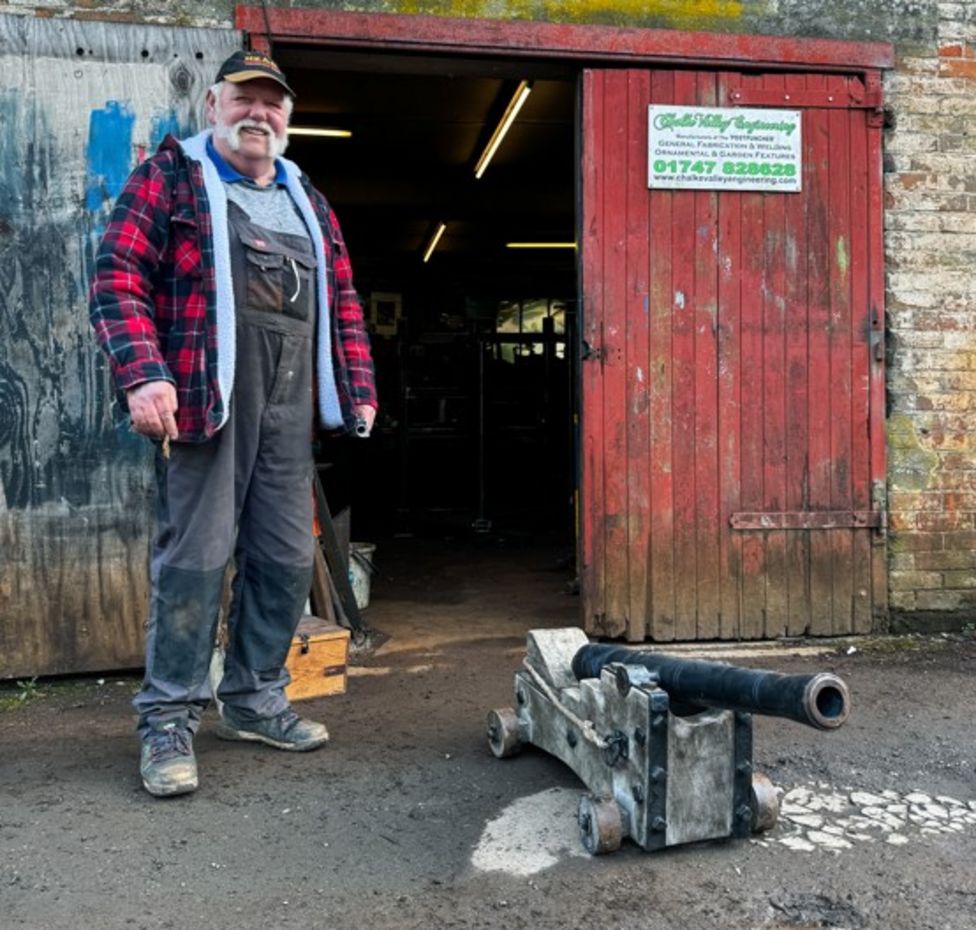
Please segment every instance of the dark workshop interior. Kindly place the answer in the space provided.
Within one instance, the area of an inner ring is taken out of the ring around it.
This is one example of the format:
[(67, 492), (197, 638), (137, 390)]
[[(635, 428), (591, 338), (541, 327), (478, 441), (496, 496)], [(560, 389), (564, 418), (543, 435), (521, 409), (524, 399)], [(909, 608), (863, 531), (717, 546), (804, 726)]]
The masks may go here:
[[(328, 130), (345, 134), (322, 136), (292, 132), (288, 155), (307, 171), (339, 215), (371, 334), (382, 410), (369, 440), (321, 438), (317, 455), (331, 510), (350, 522), (352, 539), (378, 541), (395, 539), (440, 540), (499, 548), (544, 545), (574, 553), (577, 256), (576, 251), (576, 74), (558, 64), (370, 54), (276, 45), (275, 52), (298, 96), (291, 124), (296, 130)], [(498, 126), (516, 114), (479, 179), (475, 171)]]

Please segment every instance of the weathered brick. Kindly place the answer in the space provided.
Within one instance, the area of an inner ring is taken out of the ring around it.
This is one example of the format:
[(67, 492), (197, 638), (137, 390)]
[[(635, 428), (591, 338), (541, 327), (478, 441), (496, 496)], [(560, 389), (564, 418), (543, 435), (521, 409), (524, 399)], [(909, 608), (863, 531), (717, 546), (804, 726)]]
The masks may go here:
[(940, 475), (940, 486), (947, 491), (958, 490), (967, 490), (976, 491), (976, 470), (956, 470), (948, 469), (943, 465)]
[(974, 395), (959, 393), (929, 393), (922, 395), (910, 395), (914, 400), (914, 409), (921, 411), (968, 412), (974, 408)]
[(892, 609), (913, 610), (917, 609), (916, 596), (914, 591), (891, 591), (889, 594), (889, 604)]
[(940, 512), (944, 506), (944, 494), (940, 491), (931, 492), (921, 491), (891, 491), (888, 497), (888, 507), (891, 512), (923, 511), (930, 512)]
[[(941, 73), (942, 59), (910, 57), (904, 57), (899, 62), (898, 68), (900, 73), (912, 75), (928, 75)], [(955, 59), (944, 59), (947, 61), (955, 61)]]
[[(906, 330), (918, 332), (938, 332), (942, 337), (943, 345), (947, 351), (967, 348), (966, 344), (958, 345), (952, 340), (976, 336), (976, 329), (971, 328), (976, 321), (957, 318), (954, 314), (944, 312), (940, 309), (934, 310), (928, 310), (921, 308), (910, 312), (910, 319), (906, 326)], [(928, 384), (929, 390), (937, 392), (936, 384)], [(915, 372), (920, 376), (925, 376), (926, 372)], [(929, 376), (936, 372), (928, 372)]]
[(958, 472), (972, 471), (976, 470), (976, 456), (959, 453), (940, 454), (942, 462), (941, 468), (943, 472)]
[(891, 152), (904, 153), (933, 152), (938, 151), (938, 137), (935, 133), (895, 134), (887, 147)]
[(913, 512), (889, 512), (888, 521), (889, 529), (894, 532), (899, 533), (917, 530), (917, 515)]
[[(918, 557), (916, 553), (908, 552), (898, 553), (893, 553), (888, 555), (888, 565), (890, 570), (906, 572), (915, 571)], [(961, 565), (953, 565), (952, 568), (963, 568), (969, 566)], [(928, 569), (933, 566), (927, 566)]]
[(952, 390), (967, 391), (971, 391), (976, 390), (976, 372), (968, 371), (970, 372), (952, 372), (945, 380), (946, 387)]
[(936, 105), (939, 112), (949, 114), (955, 116), (970, 116), (976, 114), (976, 99), (970, 96), (945, 96), (937, 98), (930, 98)]
[(888, 209), (908, 209), (922, 211), (958, 212), (964, 213), (969, 211), (969, 201), (966, 195), (951, 192), (921, 190), (907, 191), (887, 189), (885, 193), (885, 204)]
[(943, 570), (960, 570), (976, 568), (976, 551), (952, 550), (950, 551), (921, 552), (910, 554), (914, 562), (914, 567), (920, 570), (938, 571)]
[(976, 79), (976, 60), (968, 59), (955, 59), (945, 58), (938, 61), (938, 73), (942, 76), (953, 78), (957, 78)]
[(950, 530), (969, 529), (976, 526), (972, 512), (960, 512), (958, 513), (939, 513), (935, 514), (919, 513), (915, 515), (915, 522), (919, 531), (926, 532), (934, 532)]
[[(942, 572), (934, 571), (914, 571), (910, 572), (890, 571), (889, 576), (889, 582), (892, 590), (918, 590), (939, 589), (944, 586)], [(961, 584), (955, 587), (970, 587)], [(965, 572), (959, 572), (960, 576)]]
[(972, 288), (972, 274), (965, 274), (961, 272), (917, 271), (891, 271), (887, 276), (888, 286), (893, 292), (900, 293), (904, 291), (913, 292), (920, 289), (930, 289), (936, 293), (961, 292)]
[(967, 169), (971, 172), (973, 167), (967, 158), (956, 153), (948, 153), (933, 152), (929, 153), (923, 153), (910, 157), (906, 167), (898, 169), (904, 171), (914, 171), (943, 175)]
[(950, 588), (976, 588), (976, 570), (951, 570), (944, 572), (944, 586)]
[(945, 535), (941, 533), (929, 533), (899, 532), (893, 531), (889, 537), (889, 552), (898, 552), (938, 551), (945, 549)]
[(938, 218), (942, 227), (946, 232), (955, 233), (976, 233), (976, 215), (965, 213), (959, 213), (957, 214), (941, 214)]
[(972, 550), (976, 549), (976, 532), (956, 532), (945, 535), (946, 547), (944, 548), (952, 550)]
[(974, 347), (976, 344), (976, 334), (970, 331), (962, 332), (948, 332), (940, 333), (946, 348), (958, 348), (965, 349)]
[(939, 348), (946, 344), (946, 334), (938, 331), (922, 331), (910, 329), (900, 335), (898, 339), (898, 347), (906, 349), (916, 349)]
[[(942, 230), (943, 216), (935, 213), (905, 210), (903, 211), (887, 211), (885, 221), (886, 227), (889, 232), (893, 231), (924, 232), (933, 232)], [(927, 294), (926, 299), (934, 301), (935, 295)]]
[(976, 494), (961, 490), (944, 492), (944, 507), (947, 512), (957, 512), (976, 511)]
[(967, 604), (966, 592), (958, 591), (944, 590), (940, 591), (920, 591), (916, 593), (916, 608), (920, 610), (953, 610), (961, 608)]

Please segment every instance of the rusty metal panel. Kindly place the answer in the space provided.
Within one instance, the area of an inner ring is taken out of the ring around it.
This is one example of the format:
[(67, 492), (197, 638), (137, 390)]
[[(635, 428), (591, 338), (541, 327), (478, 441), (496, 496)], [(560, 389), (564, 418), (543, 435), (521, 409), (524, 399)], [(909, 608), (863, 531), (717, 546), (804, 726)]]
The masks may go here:
[(139, 666), (142, 661), (142, 627), (145, 615), (152, 483), (148, 445), (116, 424), (107, 368), (89, 333), (86, 298), (93, 252), (113, 201), (130, 170), (169, 132), (195, 130), (202, 97), (220, 61), (240, 44), (240, 34), (231, 30), (184, 29), (0, 14), (0, 479), (0, 678)]
[[(656, 639), (762, 638), (807, 633), (826, 635), (869, 631), (884, 614), (883, 505), (875, 491), (884, 468), (881, 426), (883, 381), (880, 233), (880, 141), (873, 109), (880, 103), (877, 75), (660, 71), (588, 71), (584, 83), (582, 258), (584, 330), (594, 355), (583, 366), (583, 524), (581, 537), (585, 626), (595, 634)], [(646, 189), (647, 104), (719, 105), (735, 97), (782, 106), (787, 97), (803, 112), (803, 191), (797, 194)]]
[(881, 514), (868, 509), (867, 511), (827, 511), (793, 512), (733, 513), (730, 519), (732, 529), (748, 531), (763, 530), (767, 531), (784, 530), (826, 530), (842, 528), (879, 528), (881, 524)]

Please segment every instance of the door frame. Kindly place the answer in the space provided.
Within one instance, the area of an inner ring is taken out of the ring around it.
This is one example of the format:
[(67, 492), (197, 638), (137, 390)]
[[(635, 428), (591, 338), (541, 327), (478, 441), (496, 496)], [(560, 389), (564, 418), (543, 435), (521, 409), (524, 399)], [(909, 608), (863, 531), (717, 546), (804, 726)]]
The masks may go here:
[(266, 51), (276, 42), (358, 49), (508, 58), (557, 59), (594, 65), (661, 65), (772, 69), (777, 71), (806, 70), (865, 72), (893, 68), (894, 47), (887, 43), (713, 33), (542, 22), (441, 17), (415, 14), (338, 12), (318, 9), (265, 8), (260, 5), (240, 4), (235, 7), (235, 27), (245, 32), (253, 48)]

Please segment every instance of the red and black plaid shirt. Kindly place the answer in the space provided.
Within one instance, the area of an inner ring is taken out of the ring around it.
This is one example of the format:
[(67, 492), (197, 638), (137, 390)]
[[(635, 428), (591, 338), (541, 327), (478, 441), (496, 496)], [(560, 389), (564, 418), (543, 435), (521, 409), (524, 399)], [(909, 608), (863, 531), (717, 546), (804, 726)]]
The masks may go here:
[[(153, 380), (167, 380), (177, 387), (177, 424), (181, 441), (204, 441), (218, 430), (226, 400), (220, 396), (217, 371), (216, 294), (211, 212), (204, 187), (202, 165), (187, 158), (176, 139), (167, 135), (156, 154), (134, 169), (118, 199), (98, 249), (89, 298), (90, 316), (98, 342), (107, 354), (122, 403), (129, 388)], [(325, 199), (302, 174), (301, 179), (321, 227), (326, 252), (334, 366), (340, 403), (348, 427), (353, 425), (352, 406), (377, 404), (373, 366), (359, 298), (353, 286), (352, 269), (337, 218)]]

